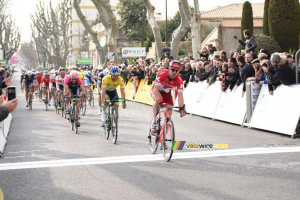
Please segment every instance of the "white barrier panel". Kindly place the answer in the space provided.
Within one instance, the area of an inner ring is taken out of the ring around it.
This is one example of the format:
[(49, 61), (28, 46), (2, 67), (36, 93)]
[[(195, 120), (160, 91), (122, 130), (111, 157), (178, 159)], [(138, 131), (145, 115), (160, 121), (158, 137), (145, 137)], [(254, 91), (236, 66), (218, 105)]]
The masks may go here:
[(270, 95), (268, 89), (268, 84), (263, 84), (262, 88), (251, 119), (250, 127), (255, 128), (276, 132), (289, 135), (293, 135), (295, 131), (299, 119), (300, 111), (300, 106), (299, 102), (300, 96), (300, 85), (296, 85), (288, 86), (280, 85), (274, 92), (273, 96)]
[(0, 154), (2, 154), (3, 153), (6, 142), (6, 138), (4, 136), (2, 132), (2, 130), (0, 130)]
[(206, 88), (208, 84), (206, 83), (202, 83), (205, 85), (206, 85), (204, 90), (202, 90), (202, 94), (200, 93), (195, 105), (193, 108), (193, 114), (194, 114), (210, 118), (214, 118), (214, 117), (219, 100), (221, 93), (221, 82), (218, 81), (214, 83), (211, 86), (206, 89)]
[(235, 92), (234, 89), (231, 93), (229, 89), (228, 88), (226, 92), (222, 92), (217, 109), (216, 113), (214, 118), (218, 120), (224, 121), (236, 124), (242, 125), (246, 112), (246, 93), (243, 98), (242, 95), (243, 84), (241, 84), (236, 90)]
[(10, 112), (8, 116), (4, 121), (7, 123), (8, 128), (10, 128), (10, 123), (11, 125), (12, 116)]
[(3, 132), (4, 137), (7, 138), (9, 131), (9, 127), (6, 121), (4, 119), (4, 125), (3, 123), (4, 126), (2, 130)]

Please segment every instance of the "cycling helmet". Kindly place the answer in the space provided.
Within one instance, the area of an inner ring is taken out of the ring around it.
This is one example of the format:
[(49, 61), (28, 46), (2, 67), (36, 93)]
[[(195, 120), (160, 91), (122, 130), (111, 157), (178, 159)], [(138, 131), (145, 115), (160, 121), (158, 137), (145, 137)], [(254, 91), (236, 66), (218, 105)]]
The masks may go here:
[(83, 75), (84, 73), (84, 77), (87, 77), (88, 76), (88, 72), (86, 71), (84, 71)]
[(119, 75), (120, 71), (120, 69), (116, 66), (112, 66), (111, 70), (111, 74), (114, 75)]
[(87, 76), (92, 76), (92, 72), (90, 71), (88, 71), (87, 74)]
[(61, 67), (59, 68), (59, 72), (64, 71), (65, 71), (65, 69)]
[(81, 72), (80, 71), (79, 76), (82, 80), (84, 78), (84, 74)]
[(55, 72), (55, 70), (53, 69), (49, 72), (52, 74), (56, 73)]
[(41, 74), (41, 72), (40, 71), (36, 71), (36, 74)]
[(45, 70), (44, 73), (45, 74), (49, 73), (48, 70)]
[(78, 79), (79, 75), (78, 76), (78, 72), (74, 71), (73, 70), (70, 74), (70, 78), (73, 79)]
[(32, 69), (32, 72), (36, 72), (36, 70), (34, 69)]
[(110, 74), (110, 71), (107, 69), (106, 68), (103, 72), (104, 77), (105, 76)]
[(175, 60), (171, 62), (169, 66), (170, 66), (170, 68), (176, 69), (180, 70), (181, 68), (181, 63), (179, 61)]
[(33, 72), (30, 70), (29, 70), (25, 73), (28, 75), (33, 75)]

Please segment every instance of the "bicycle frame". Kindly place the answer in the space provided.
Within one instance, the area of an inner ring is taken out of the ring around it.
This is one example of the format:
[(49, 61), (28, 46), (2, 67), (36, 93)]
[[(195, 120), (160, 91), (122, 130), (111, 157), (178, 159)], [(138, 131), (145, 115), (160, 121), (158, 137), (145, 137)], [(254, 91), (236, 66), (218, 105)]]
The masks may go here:
[(161, 109), (159, 110), (157, 116), (157, 120), (160, 128), (161, 116), (161, 113), (164, 113), (165, 115), (165, 119), (163, 125), (161, 127), (162, 127), (161, 130), (157, 130), (160, 132), (158, 139), (158, 143), (162, 143), (162, 139), (163, 135), (165, 132), (166, 126), (171, 117), (170, 118), (169, 110), (173, 110), (171, 109), (175, 108), (170, 106), (169, 108), (164, 108), (163, 110)]

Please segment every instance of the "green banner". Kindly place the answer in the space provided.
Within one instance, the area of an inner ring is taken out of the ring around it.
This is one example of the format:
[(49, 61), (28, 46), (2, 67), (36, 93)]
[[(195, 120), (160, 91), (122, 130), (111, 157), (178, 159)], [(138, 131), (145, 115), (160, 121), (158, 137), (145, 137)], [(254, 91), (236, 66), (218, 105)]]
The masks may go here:
[(7, 64), (7, 60), (0, 60), (0, 64), (3, 66), (6, 66)]
[(92, 64), (92, 58), (77, 58), (77, 64)]

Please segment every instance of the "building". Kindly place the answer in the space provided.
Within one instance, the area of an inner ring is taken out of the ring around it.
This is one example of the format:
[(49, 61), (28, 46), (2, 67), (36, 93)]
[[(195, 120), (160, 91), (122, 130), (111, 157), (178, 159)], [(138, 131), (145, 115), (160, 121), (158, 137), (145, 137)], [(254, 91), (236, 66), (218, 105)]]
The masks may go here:
[[(234, 35), (241, 37), (241, 22), (242, 16), (243, 4), (232, 4), (227, 6), (221, 7), (205, 12), (201, 13), (201, 21), (209, 23), (211, 22), (220, 23), (208, 36), (202, 43), (202, 46), (207, 46), (208, 44), (212, 44), (217, 47), (217, 49), (221, 50), (225, 50), (228, 54), (230, 50), (238, 49), (239, 44), (235, 38), (234, 40)], [(264, 4), (262, 3), (252, 3), (253, 15), (253, 35), (262, 33), (263, 22)]]

